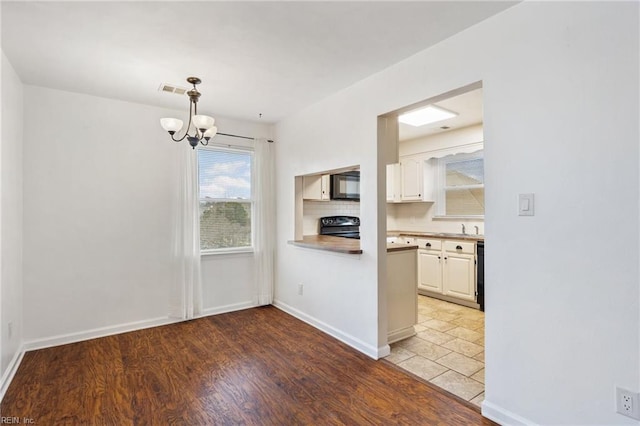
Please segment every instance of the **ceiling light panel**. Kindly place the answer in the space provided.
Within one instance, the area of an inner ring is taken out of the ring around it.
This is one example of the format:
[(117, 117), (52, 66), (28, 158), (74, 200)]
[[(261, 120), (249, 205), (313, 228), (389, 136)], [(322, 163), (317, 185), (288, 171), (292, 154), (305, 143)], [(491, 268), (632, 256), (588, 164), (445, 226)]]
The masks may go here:
[(418, 127), (452, 118), (458, 115), (457, 113), (432, 105), (403, 114), (398, 117), (399, 122), (413, 126)]

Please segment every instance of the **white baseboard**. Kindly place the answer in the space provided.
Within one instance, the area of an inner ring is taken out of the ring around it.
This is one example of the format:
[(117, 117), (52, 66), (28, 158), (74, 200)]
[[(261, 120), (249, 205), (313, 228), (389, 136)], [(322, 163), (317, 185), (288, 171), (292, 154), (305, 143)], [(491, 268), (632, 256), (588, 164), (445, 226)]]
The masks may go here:
[[(161, 317), (159, 318), (144, 320), (94, 329), (28, 341), (24, 343), (24, 351), (40, 349), (72, 343), (133, 331), (185, 321), (181, 318), (169, 317)], [(251, 301), (204, 309), (202, 314), (197, 317), (202, 317), (251, 308), (257, 306)]]
[(204, 317), (219, 314), (232, 312), (251, 308), (259, 306), (255, 302), (251, 301), (244, 302), (217, 307), (209, 308), (204, 309), (202, 314), (198, 317)]
[(535, 426), (535, 423), (518, 415), (493, 404), (485, 399), (482, 404), (481, 412), (483, 416), (501, 425), (507, 426)]
[(24, 345), (21, 345), (14, 355), (1, 378), (0, 379), (0, 402), (2, 401), (9, 386), (14, 377), (19, 366), (24, 356), (25, 352)]
[(72, 343), (133, 331), (154, 327), (165, 325), (182, 321), (182, 319), (174, 318), (162, 317), (158, 318), (138, 321), (111, 326), (92, 329), (79, 332), (38, 339), (27, 341), (24, 344), (25, 351), (40, 349)]
[(416, 332), (414, 326), (410, 326), (405, 328), (393, 331), (388, 334), (388, 343), (390, 344), (407, 338), (416, 335)]
[(378, 348), (372, 346), (351, 335), (345, 333), (307, 314), (280, 301), (276, 300), (272, 303), (275, 307), (307, 323), (337, 339), (368, 356), (376, 360), (389, 354), (390, 352), (390, 348), (388, 344)]

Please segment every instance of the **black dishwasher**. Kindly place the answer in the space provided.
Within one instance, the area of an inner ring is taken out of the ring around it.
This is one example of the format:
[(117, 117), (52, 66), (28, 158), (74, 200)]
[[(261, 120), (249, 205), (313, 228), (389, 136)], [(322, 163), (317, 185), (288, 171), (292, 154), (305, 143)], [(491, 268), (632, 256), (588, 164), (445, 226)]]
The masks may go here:
[(477, 244), (477, 302), (480, 307), (480, 311), (484, 311), (484, 292), (485, 288), (484, 269), (484, 241), (478, 241)]

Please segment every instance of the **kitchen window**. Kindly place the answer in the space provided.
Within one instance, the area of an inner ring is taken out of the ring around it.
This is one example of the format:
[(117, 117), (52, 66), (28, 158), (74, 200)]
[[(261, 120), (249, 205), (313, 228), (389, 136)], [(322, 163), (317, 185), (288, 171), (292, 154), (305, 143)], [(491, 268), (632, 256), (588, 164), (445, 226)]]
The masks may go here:
[(200, 246), (202, 254), (235, 251), (248, 251), (252, 249), (252, 234), (253, 200), (252, 194), (253, 152), (247, 150), (207, 147), (198, 149), (198, 173), (200, 228)]
[(474, 153), (451, 155), (438, 160), (439, 181), (438, 202), (438, 215), (442, 217), (484, 217), (484, 169), (483, 150)]

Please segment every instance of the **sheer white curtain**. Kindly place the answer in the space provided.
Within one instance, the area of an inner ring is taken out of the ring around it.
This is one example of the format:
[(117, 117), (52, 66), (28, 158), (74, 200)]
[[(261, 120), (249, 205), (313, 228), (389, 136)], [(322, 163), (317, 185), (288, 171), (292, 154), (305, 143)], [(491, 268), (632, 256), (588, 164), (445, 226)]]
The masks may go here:
[(275, 219), (275, 203), (273, 143), (269, 143), (264, 139), (257, 139), (255, 143), (255, 165), (253, 183), (255, 197), (254, 222), (254, 242), (256, 273), (255, 273), (258, 298), (258, 305), (267, 305), (272, 303), (273, 299), (274, 273)]
[(174, 273), (170, 294), (170, 316), (175, 318), (189, 319), (202, 314), (202, 293), (199, 224), (198, 175), (198, 168), (197, 153), (188, 146), (181, 145), (178, 174), (175, 179), (176, 185), (176, 204), (173, 215), (174, 219), (173, 239)]

